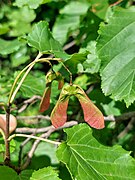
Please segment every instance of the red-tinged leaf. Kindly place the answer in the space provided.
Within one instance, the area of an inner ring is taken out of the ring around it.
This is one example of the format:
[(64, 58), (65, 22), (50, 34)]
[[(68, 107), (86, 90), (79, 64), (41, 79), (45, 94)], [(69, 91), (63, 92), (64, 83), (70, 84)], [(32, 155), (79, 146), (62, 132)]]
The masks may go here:
[(49, 107), (50, 105), (50, 101), (51, 89), (51, 85), (50, 85), (47, 87), (46, 88), (44, 92), (44, 94), (41, 101), (40, 106), (40, 110), (38, 111), (42, 112), (46, 111)]
[(79, 92), (76, 96), (78, 99), (81, 105), (83, 110), (84, 116), (85, 121), (92, 127), (97, 128), (95, 129), (100, 129), (104, 128), (104, 117), (100, 110), (96, 107), (88, 97), (83, 90), (79, 87), (80, 91)]
[(65, 123), (67, 119), (67, 111), (68, 103), (69, 99), (67, 99), (63, 101), (58, 100), (58, 101), (55, 107), (54, 106), (54, 110), (52, 112), (51, 117), (51, 121), (54, 127), (57, 128), (65, 124)]

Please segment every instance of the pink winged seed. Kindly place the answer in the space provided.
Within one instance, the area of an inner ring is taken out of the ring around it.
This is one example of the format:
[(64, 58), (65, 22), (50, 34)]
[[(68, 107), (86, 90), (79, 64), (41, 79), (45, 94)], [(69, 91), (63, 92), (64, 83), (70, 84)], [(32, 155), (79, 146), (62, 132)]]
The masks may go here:
[(45, 91), (40, 104), (40, 108), (39, 112), (43, 112), (47, 110), (49, 108), (50, 104), (50, 99), (51, 91), (51, 87), (47, 87), (45, 90)]
[(58, 101), (51, 115), (51, 121), (54, 127), (57, 128), (65, 124), (65, 123), (67, 119), (67, 112), (68, 102), (69, 100), (68, 99), (64, 101)]
[(63, 88), (62, 87), (64, 86), (64, 80), (60, 80), (58, 83), (58, 88), (59, 90)]
[(100, 129), (104, 128), (104, 117), (100, 110), (96, 107), (84, 92), (83, 91), (83, 96), (77, 96), (79, 101), (81, 105), (83, 110), (84, 116), (85, 121), (92, 127), (97, 128), (95, 129)]

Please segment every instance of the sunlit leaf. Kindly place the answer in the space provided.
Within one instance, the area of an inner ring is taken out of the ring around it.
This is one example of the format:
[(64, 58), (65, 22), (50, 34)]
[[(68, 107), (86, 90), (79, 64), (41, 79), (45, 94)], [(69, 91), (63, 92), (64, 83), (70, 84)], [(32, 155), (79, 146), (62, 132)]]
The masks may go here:
[(38, 179), (43, 180), (60, 180), (60, 178), (58, 178), (58, 174), (50, 167), (46, 167), (48, 168), (39, 169), (38, 171), (33, 172), (32, 176), (31, 176), (30, 180), (40, 180)]
[(40, 51), (41, 53), (46, 54), (53, 54), (58, 57), (61, 58), (66, 59), (70, 56), (68, 55), (63, 51), (62, 47), (59, 43), (59, 42), (54, 39), (51, 32), (50, 32), (48, 24), (46, 21), (42, 21), (38, 23), (33, 27), (33, 29), (31, 33), (29, 33), (27, 40), (28, 38), (28, 44), (33, 47), (34, 47)]
[(135, 36), (134, 30), (135, 28), (135, 10), (133, 9), (124, 9), (116, 8), (115, 12), (110, 20), (108, 25), (102, 25), (99, 32), (100, 36), (98, 40), (97, 46), (99, 58), (101, 59), (101, 71), (102, 85), (102, 89), (106, 96), (107, 95), (111, 95), (111, 97), (115, 100), (124, 100), (127, 106), (127, 107), (132, 103), (134, 102), (135, 98), (135, 50), (134, 52), (135, 46), (135, 40), (134, 42)]
[(27, 5), (32, 9), (37, 9), (42, 3), (46, 3), (52, 1), (50, 0), (22, 0), (24, 1), (20, 0), (16, 0), (14, 4), (15, 5), (19, 7), (21, 7)]

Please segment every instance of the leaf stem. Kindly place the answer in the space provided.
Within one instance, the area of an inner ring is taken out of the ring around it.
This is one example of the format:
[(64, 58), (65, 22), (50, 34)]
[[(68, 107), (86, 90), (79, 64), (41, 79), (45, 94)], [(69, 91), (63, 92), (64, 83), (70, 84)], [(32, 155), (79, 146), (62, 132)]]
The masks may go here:
[(5, 134), (1, 128), (0, 131), (0, 132), (5, 142)]
[(8, 139), (8, 141), (10, 141), (15, 137), (25, 137), (34, 139), (39, 140), (53, 144), (58, 145), (62, 144), (60, 142), (56, 142), (51, 140), (40, 137), (35, 136), (33, 135), (19, 134), (15, 134), (11, 135)]
[[(43, 55), (39, 52), (39, 53), (33, 62), (32, 62), (21, 71), (16, 78), (11, 89), (9, 97), (8, 104), (11, 104), (13, 101), (15, 97), (23, 82), (32, 68), (40, 57)], [(27, 69), (27, 70), (19, 83), (16, 89), (15, 88), (15, 92), (14, 90), (15, 86), (17, 83), (19, 79), (22, 74), (26, 69)]]
[(70, 85), (74, 84), (72, 82), (72, 73), (71, 72), (62, 61), (62, 59), (58, 58), (43, 58), (41, 59), (40, 60), (40, 61), (45, 60), (50, 60), (48, 61), (52, 60), (53, 61), (54, 60), (60, 62), (62, 65), (70, 75)]
[(60, 61), (64, 68), (66, 69), (70, 76), (70, 85), (72, 85), (73, 84), (72, 79), (72, 73), (71, 72), (65, 65), (62, 61)]

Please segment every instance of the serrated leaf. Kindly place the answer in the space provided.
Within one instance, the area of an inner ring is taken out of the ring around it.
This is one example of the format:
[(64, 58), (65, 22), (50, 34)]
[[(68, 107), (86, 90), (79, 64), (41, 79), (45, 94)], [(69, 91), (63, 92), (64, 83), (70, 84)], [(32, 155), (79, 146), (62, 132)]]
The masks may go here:
[(48, 168), (38, 169), (40, 170), (36, 171), (33, 173), (31, 178), (29, 179), (32, 180), (40, 180), (38, 179), (43, 180), (60, 180), (60, 178), (58, 178), (58, 174), (50, 167), (46, 167)]
[(9, 166), (0, 166), (0, 179), (3, 180), (9, 180), (7, 179), (14, 180), (19, 180), (19, 178), (17, 174), (13, 169), (8, 167)]
[(135, 46), (135, 35), (134, 31), (135, 27), (135, 11), (133, 8), (132, 10), (128, 9), (124, 10), (125, 9), (116, 8), (115, 12), (110, 20), (108, 25), (102, 25), (99, 32), (100, 36), (97, 43), (98, 54), (100, 59), (101, 59), (101, 71), (102, 85), (102, 89), (106, 96), (107, 95), (111, 95), (111, 97), (115, 100), (124, 100), (127, 106), (127, 107), (132, 103), (134, 102), (135, 98), (135, 50), (134, 52)]
[(64, 163), (67, 167), (71, 174), (73, 179), (80, 180), (84, 179), (87, 180), (97, 179), (100, 180), (122, 180), (127, 179), (134, 180), (135, 178), (135, 161), (129, 154), (129, 153), (120, 146), (118, 146), (108, 147), (101, 144), (92, 136), (92, 131), (90, 127), (88, 125), (84, 124), (80, 124), (70, 128), (64, 130), (67, 134), (67, 142), (63, 143), (58, 147), (57, 154), (58, 159)]
[(68, 55), (63, 51), (61, 46), (58, 41), (57, 41), (53, 38), (52, 34), (49, 29), (48, 23), (44, 21), (42, 21), (38, 23), (33, 27), (33, 29), (31, 33), (29, 33), (27, 40), (28, 38), (28, 44), (33, 47), (39, 50), (41, 53), (46, 54), (53, 54), (57, 57), (61, 58), (66, 59), (70, 56)]
[(16, 51), (20, 48), (21, 44), (22, 43), (17, 40), (18, 39), (12, 40), (5, 41), (7, 40), (0, 39), (0, 54), (5, 55), (11, 54), (12, 53)]
[(86, 48), (87, 49), (90, 51), (90, 55), (89, 53), (87, 56), (86, 62), (85, 60), (83, 64), (84, 70), (84, 72), (93, 74), (98, 72), (100, 67), (101, 61), (98, 57), (96, 51), (96, 43), (95, 41), (91, 41)]

